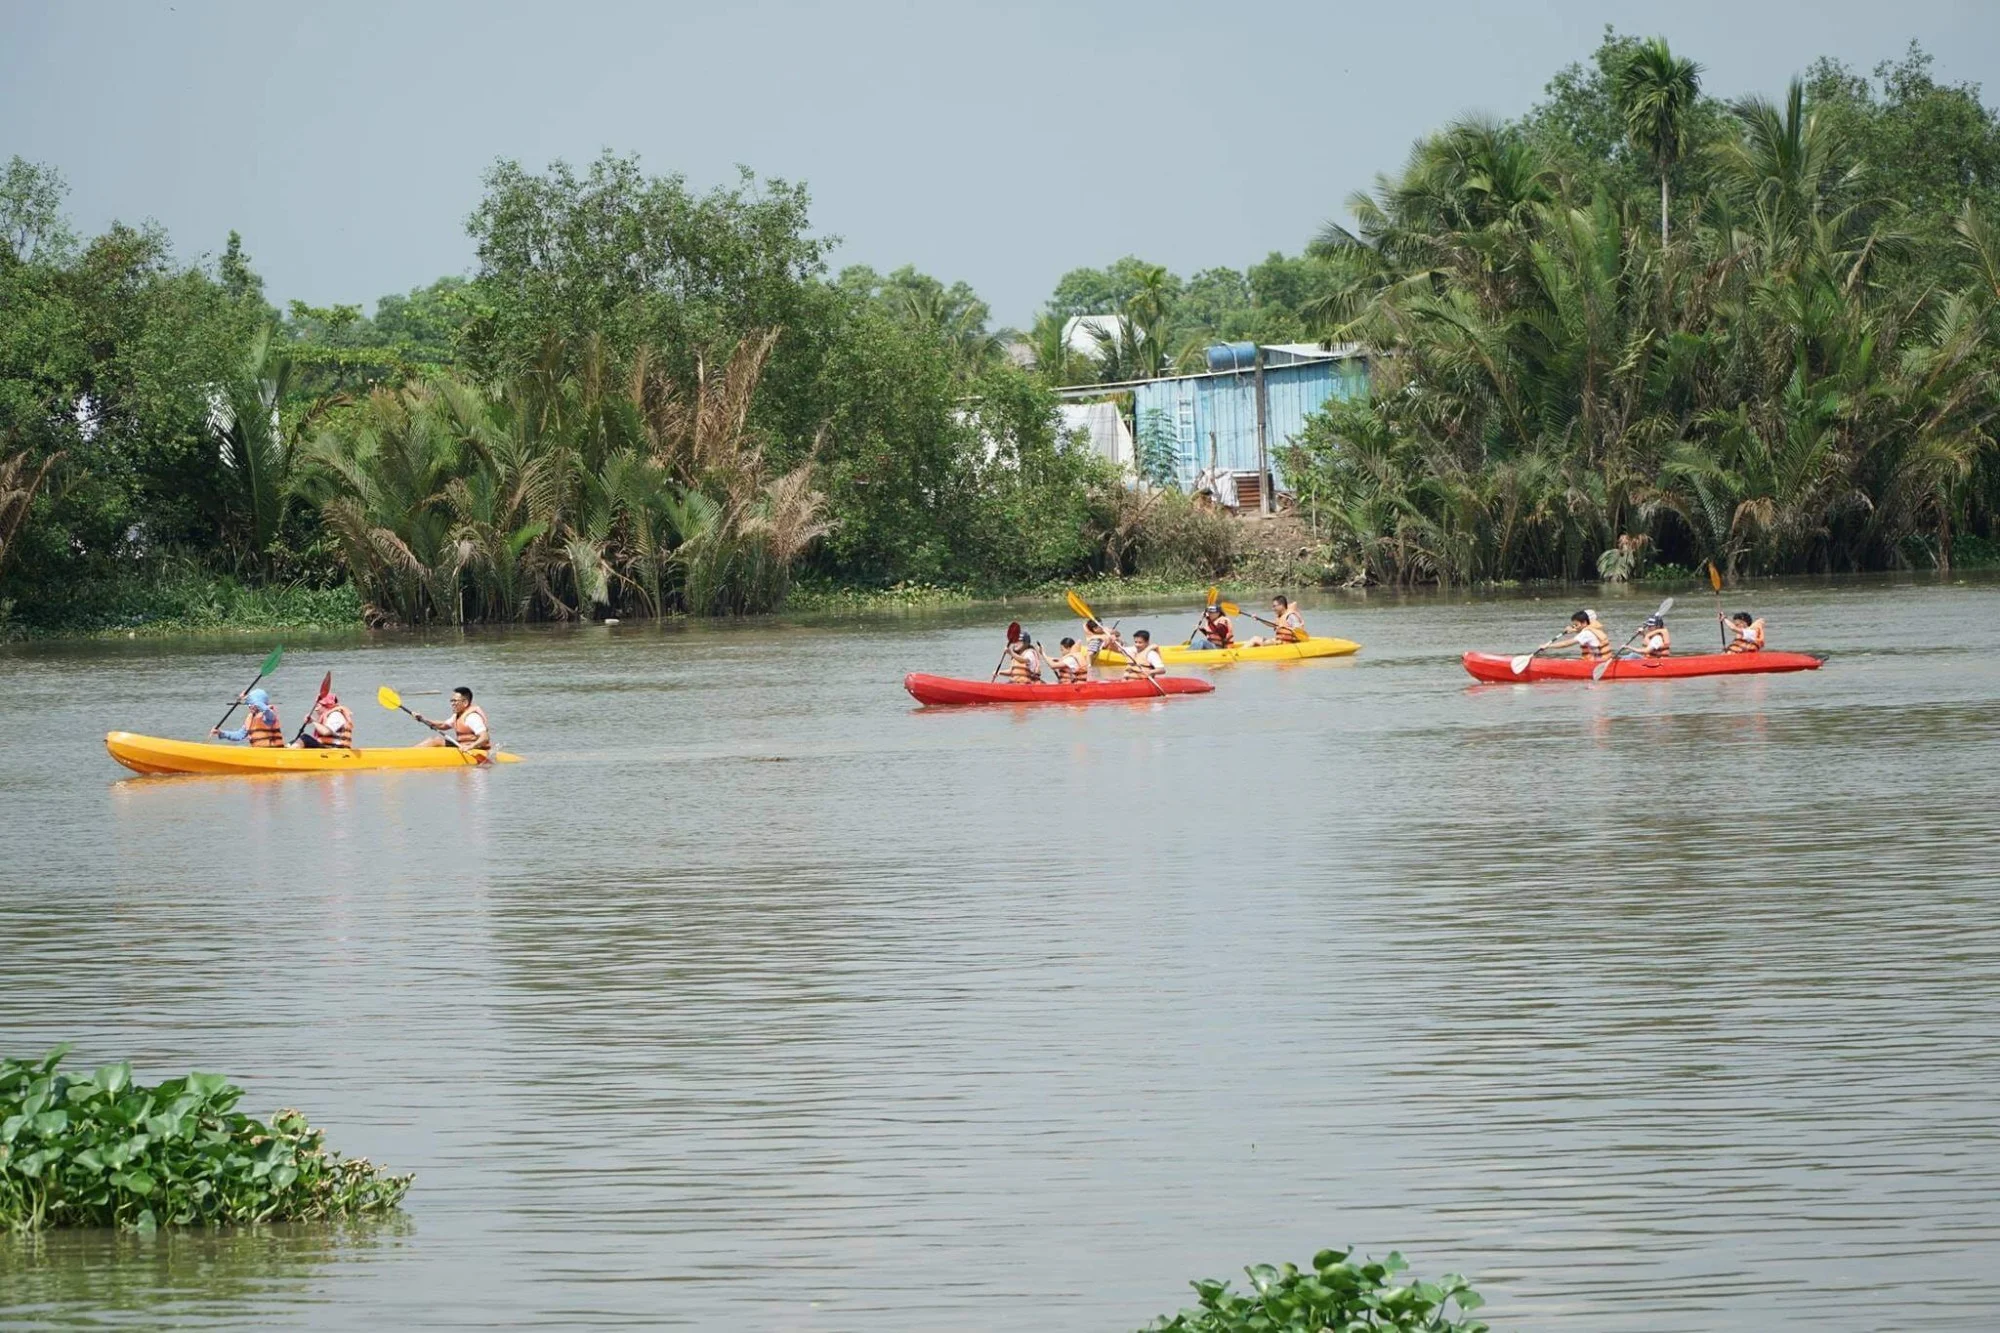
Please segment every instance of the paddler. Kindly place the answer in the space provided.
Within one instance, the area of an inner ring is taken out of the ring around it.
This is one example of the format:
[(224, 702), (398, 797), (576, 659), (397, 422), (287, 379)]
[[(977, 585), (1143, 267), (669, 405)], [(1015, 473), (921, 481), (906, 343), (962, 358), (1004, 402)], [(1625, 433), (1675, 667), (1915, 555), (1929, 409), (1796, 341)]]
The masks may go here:
[(1671, 638), (1662, 615), (1655, 614), (1647, 617), (1642, 623), (1640, 647), (1644, 657), (1651, 658), (1663, 658), (1669, 655), (1671, 648)]
[(1220, 650), (1235, 646), (1233, 624), (1219, 604), (1212, 603), (1204, 608), (1201, 620), (1191, 637), (1189, 647), (1198, 650)]
[(1539, 648), (1537, 652), (1571, 646), (1576, 646), (1584, 660), (1598, 660), (1610, 655), (1611, 647), (1607, 632), (1592, 610), (1585, 608), (1575, 612), (1570, 619), (1567, 631)]
[(453, 745), (462, 750), (484, 751), (493, 748), (490, 727), (482, 708), (474, 705), (472, 688), (462, 685), (452, 690), (450, 698), (451, 718), (443, 721), (430, 720), (419, 713), (412, 714), (419, 721), (440, 734), (420, 742), (423, 747)]
[(1126, 679), (1136, 679), (1156, 677), (1166, 674), (1166, 667), (1161, 652), (1152, 646), (1150, 632), (1140, 629), (1134, 635), (1131, 651), (1131, 663), (1126, 669), (1124, 675)]
[(1011, 683), (1021, 684), (1042, 683), (1043, 673), (1043, 661), (1030, 636), (1024, 631), (1008, 645), (1006, 664), (1007, 680)]
[(1123, 646), (1116, 629), (1108, 629), (1100, 622), (1094, 619), (1087, 619), (1084, 623), (1084, 643), (1089, 654), (1094, 655), (1108, 651), (1123, 652)]
[(1052, 664), (1057, 681), (1063, 683), (1076, 683), (1087, 682), (1090, 678), (1090, 652), (1071, 637), (1065, 637), (1060, 641), (1061, 653)]
[(1307, 634), (1299, 608), (1285, 594), (1274, 595), (1272, 602), (1274, 635), (1268, 641), (1261, 636), (1254, 636), (1247, 644), (1252, 647), (1262, 646), (1266, 644), (1294, 643), (1302, 641)]
[(295, 748), (331, 748), (346, 749), (353, 747), (353, 719), (330, 687), (316, 702), (298, 739), (292, 743)]
[(1754, 619), (1748, 611), (1738, 611), (1724, 621), (1731, 634), (1726, 651), (1730, 653), (1746, 653), (1762, 651), (1765, 645), (1765, 620), (1760, 617)]
[(256, 748), (284, 748), (285, 740), (276, 709), (270, 702), (268, 692), (261, 688), (255, 688), (240, 696), (237, 702), (248, 707), (244, 727), (228, 731), (221, 730), (219, 726), (211, 728), (211, 736), (234, 743), (245, 743)]

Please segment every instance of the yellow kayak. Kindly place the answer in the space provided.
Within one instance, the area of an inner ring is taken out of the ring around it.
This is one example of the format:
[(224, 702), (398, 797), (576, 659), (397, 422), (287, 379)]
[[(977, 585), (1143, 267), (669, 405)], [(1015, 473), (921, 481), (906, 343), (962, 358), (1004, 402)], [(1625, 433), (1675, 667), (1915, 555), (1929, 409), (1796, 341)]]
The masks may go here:
[[(1352, 655), (1362, 646), (1354, 641), (1331, 637), (1314, 637), (1297, 643), (1272, 643), (1255, 646), (1241, 645), (1225, 649), (1195, 650), (1183, 644), (1159, 646), (1161, 657), (1166, 665), (1221, 665), (1239, 662), (1279, 662)], [(1095, 653), (1093, 661), (1106, 665), (1127, 665), (1129, 657), (1116, 651)]]
[(465, 768), (520, 761), (517, 755), (501, 752), (489, 755), (461, 752), (451, 747), (400, 747), (340, 749), (261, 748), (229, 744), (182, 741), (114, 731), (105, 736), (106, 749), (118, 763), (140, 774), (204, 774), (319, 773), (395, 769)]

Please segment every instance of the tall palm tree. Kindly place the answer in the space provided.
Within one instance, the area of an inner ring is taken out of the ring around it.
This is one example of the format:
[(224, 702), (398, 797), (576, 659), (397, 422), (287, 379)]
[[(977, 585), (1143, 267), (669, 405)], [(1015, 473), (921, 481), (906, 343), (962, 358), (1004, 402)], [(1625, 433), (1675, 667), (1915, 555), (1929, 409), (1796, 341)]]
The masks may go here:
[(1669, 241), (1669, 173), (1688, 153), (1691, 116), (1699, 95), (1701, 67), (1697, 62), (1674, 56), (1663, 36), (1641, 41), (1618, 70), (1615, 92), (1630, 146), (1647, 157), (1660, 177), (1661, 207), (1661, 242), (1664, 247)]

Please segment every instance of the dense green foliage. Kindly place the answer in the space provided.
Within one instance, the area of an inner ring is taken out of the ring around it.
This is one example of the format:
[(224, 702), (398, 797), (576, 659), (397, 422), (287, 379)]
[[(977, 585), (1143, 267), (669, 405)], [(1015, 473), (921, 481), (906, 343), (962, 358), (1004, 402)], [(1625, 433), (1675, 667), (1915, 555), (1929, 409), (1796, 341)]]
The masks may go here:
[[(1920, 56), (1880, 72), (1886, 95), (1826, 64), (1776, 104), (1753, 98), (1724, 107), (1683, 96), (1694, 70), (1656, 44), (1607, 39), (1594, 72), (1570, 71), (1551, 85), (1551, 101), (1518, 126), (1465, 121), (1418, 143), (1404, 171), (1351, 201), (1359, 229), (1330, 228), (1318, 247), (1341, 279), (1314, 307), (1323, 333), (1380, 348), (1371, 400), (1331, 406), (1286, 458), (1303, 506), (1355, 578), (1457, 582), (1634, 571), (1648, 557), (1692, 567), (1711, 559), (1730, 573), (1949, 565), (1959, 532), (1991, 536), (2000, 504), (1992, 425), (2000, 408), (2000, 241), (1990, 209), (2000, 125), (1971, 90), (1930, 85)], [(1914, 122), (1956, 132), (1956, 147), (1877, 167), (1867, 149), (1894, 150)], [(1664, 125), (1619, 102), (1664, 80), (1680, 80)]]
[[(1781, 103), (1721, 101), (1700, 91), (1700, 66), (1653, 42), (1608, 33), (1592, 61), (1562, 70), (1518, 123), (1457, 123), (1419, 143), (1405, 168), (1351, 202), (1357, 226), (1329, 226), (1300, 253), (1183, 277), (1136, 257), (1066, 273), (1028, 331), (998, 331), (975, 291), (910, 269), (830, 271), (803, 185), (750, 176), (705, 192), (609, 153), (582, 168), (496, 163), (468, 220), (477, 271), (361, 306), (273, 308), (238, 236), (196, 263), (176, 258), (159, 230), (118, 225), (87, 241), (67, 227), (56, 173), (14, 158), (0, 174), (0, 619), (42, 629), (130, 622), (167, 588), (280, 589), (300, 604), (348, 596), (374, 620), (409, 622), (739, 612), (774, 606), (789, 586), (1013, 588), (1090, 575), (1206, 572), (1240, 545), (1219, 521), (1125, 486), (1104, 462), (1059, 435), (1053, 389), (1196, 369), (1214, 341), (1356, 340), (1377, 349), (1373, 401), (1335, 407), (1298, 444), (1285, 467), (1337, 577), (1401, 581), (1626, 576), (1713, 559), (1735, 572), (1952, 565), (1963, 543), (2000, 539), (2000, 474), (1992, 444), (2000, 286), (2000, 123), (1973, 86), (1939, 84), (1920, 50), (1864, 76), (1822, 60)], [(1141, 477), (1166, 481), (1163, 423), (1138, 421)]]
[(363, 1159), (346, 1159), (323, 1148), (322, 1137), (297, 1111), (284, 1110), (263, 1123), (233, 1110), (243, 1092), (218, 1075), (195, 1073), (149, 1087), (133, 1083), (129, 1064), (106, 1065), (87, 1078), (73, 1078), (58, 1069), (65, 1047), (38, 1061), (0, 1060), (0, 1224), (17, 1231), (76, 1226), (115, 1227), (319, 1220), (390, 1211), (402, 1201), (413, 1177), (388, 1175)]
[(1350, 1251), (1326, 1250), (1315, 1255), (1310, 1269), (1302, 1272), (1294, 1265), (1255, 1265), (1244, 1269), (1252, 1289), (1247, 1295), (1234, 1292), (1226, 1282), (1210, 1280), (1192, 1282), (1200, 1307), (1153, 1321), (1146, 1333), (1487, 1333), (1487, 1323), (1468, 1317), (1485, 1303), (1461, 1276), (1447, 1274), (1435, 1283), (1401, 1279), (1408, 1266), (1400, 1254), (1392, 1251), (1384, 1262), (1353, 1262)]

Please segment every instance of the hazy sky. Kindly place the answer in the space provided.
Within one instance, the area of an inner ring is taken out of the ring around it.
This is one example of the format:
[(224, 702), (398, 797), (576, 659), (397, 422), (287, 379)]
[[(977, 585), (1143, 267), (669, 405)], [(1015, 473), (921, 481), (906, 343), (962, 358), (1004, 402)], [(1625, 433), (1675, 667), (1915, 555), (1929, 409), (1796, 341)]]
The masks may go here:
[(1535, 101), (1553, 70), (1594, 50), (1603, 25), (1667, 38), (1706, 67), (1711, 92), (1775, 94), (1817, 54), (1866, 68), (1920, 39), (1943, 78), (2000, 84), (2000, 4), (1993, 0), (1675, 0), (1671, 3), (1491, 3), (1143, 4), (649, 3), (639, 0), (460, 3), (52, 3), (0, 0), (0, 152), (56, 165), (71, 183), (70, 216), (88, 232), (115, 218), (163, 222), (186, 257), (218, 252), (235, 227), (276, 300), (364, 302), (472, 267), (464, 223), (493, 159), (586, 161), (608, 146), (704, 187), (733, 179), (733, 164), (810, 184), (817, 228), (845, 238), (835, 262), (917, 267), (974, 284), (1003, 322), (1025, 323), (1065, 270), (1134, 252), (1182, 273), (1298, 249), (1350, 192), (1401, 161), (1415, 136), (1467, 110), (1513, 116)]

